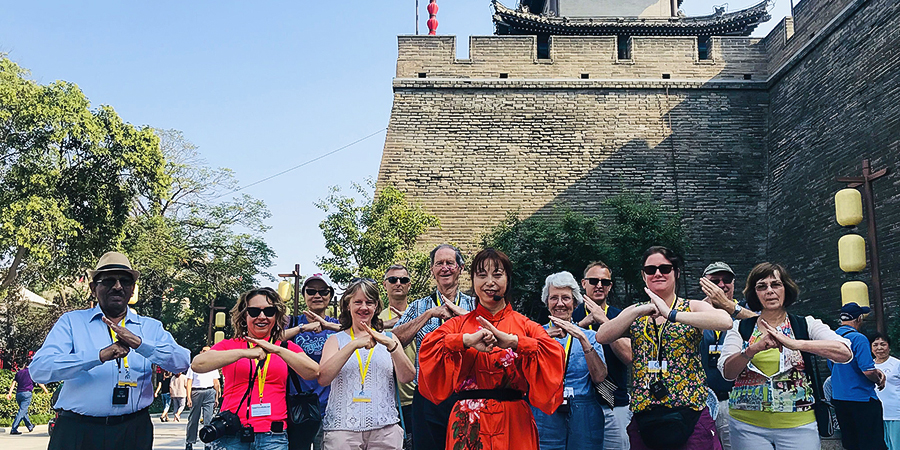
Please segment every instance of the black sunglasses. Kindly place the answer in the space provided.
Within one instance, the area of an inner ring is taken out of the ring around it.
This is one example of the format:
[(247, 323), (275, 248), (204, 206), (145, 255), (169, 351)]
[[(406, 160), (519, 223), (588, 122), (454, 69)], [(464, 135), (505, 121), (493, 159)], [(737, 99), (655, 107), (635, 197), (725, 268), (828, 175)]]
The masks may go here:
[(277, 312), (277, 308), (273, 306), (263, 308), (253, 307), (247, 307), (246, 311), (250, 316), (254, 318), (258, 317), (262, 312), (265, 316), (270, 318), (275, 317)]
[(390, 284), (394, 284), (398, 282), (398, 280), (401, 284), (405, 284), (410, 283), (411, 279), (408, 277), (402, 277), (390, 276), (385, 278), (388, 282)]
[(675, 266), (671, 264), (663, 264), (658, 266), (652, 265), (648, 265), (644, 266), (642, 270), (646, 275), (651, 276), (655, 274), (657, 270), (662, 274), (667, 274), (671, 273)]
[(708, 280), (718, 285), (720, 281), (726, 284), (730, 284), (734, 281), (735, 277), (734, 275), (724, 275), (720, 277), (718, 277), (708, 278)]
[(589, 278), (585, 278), (592, 286), (596, 286), (599, 284), (603, 286), (603, 287), (607, 287), (611, 286), (613, 282), (612, 281), (611, 279)]
[(306, 295), (313, 296), (317, 294), (317, 293), (321, 296), (326, 296), (330, 294), (331, 292), (332, 291), (328, 288), (322, 289), (306, 288), (305, 291)]
[(117, 282), (124, 288), (132, 287), (135, 283), (134, 279), (130, 277), (121, 277), (123, 278), (115, 277), (107, 277), (96, 281), (100, 284), (107, 288), (111, 288), (115, 286)]

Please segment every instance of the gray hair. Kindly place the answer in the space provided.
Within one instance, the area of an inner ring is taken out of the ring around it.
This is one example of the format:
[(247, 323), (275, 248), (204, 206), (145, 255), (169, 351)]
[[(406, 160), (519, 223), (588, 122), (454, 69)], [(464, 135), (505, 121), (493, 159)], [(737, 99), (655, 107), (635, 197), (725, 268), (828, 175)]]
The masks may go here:
[(542, 301), (549, 309), (549, 290), (551, 286), (559, 288), (570, 288), (574, 299), (574, 307), (576, 307), (583, 303), (583, 298), (580, 289), (580, 287), (572, 274), (566, 271), (562, 271), (550, 275), (546, 278), (542, 293)]
[(460, 268), (464, 267), (464, 259), (460, 250), (456, 247), (450, 244), (444, 244), (437, 245), (430, 253), (430, 262), (433, 266), (435, 261), (435, 256), (438, 251), (444, 248), (448, 248), (453, 250), (455, 254), (455, 262)]
[(400, 264), (394, 264), (390, 266), (385, 270), (383, 277), (386, 277), (389, 272), (393, 270), (403, 270), (407, 272), (407, 274), (410, 274), (410, 272), (404, 265)]

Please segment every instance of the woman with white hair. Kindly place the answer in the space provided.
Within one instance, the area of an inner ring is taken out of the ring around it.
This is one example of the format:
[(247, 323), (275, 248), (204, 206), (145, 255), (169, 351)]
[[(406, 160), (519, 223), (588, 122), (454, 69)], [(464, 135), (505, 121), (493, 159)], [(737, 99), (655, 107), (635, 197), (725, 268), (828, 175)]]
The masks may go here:
[(579, 328), (572, 320), (573, 310), (584, 301), (578, 284), (572, 274), (564, 271), (550, 275), (546, 279), (541, 298), (551, 313), (550, 322), (543, 327), (564, 347), (565, 356), (564, 404), (550, 416), (536, 408), (532, 408), (538, 431), (541, 450), (574, 450), (599, 449), (603, 448), (604, 432), (603, 427), (595, 426), (597, 418), (603, 418), (603, 411), (594, 391), (593, 383), (602, 383), (607, 375), (602, 346), (595, 339), (595, 331)]

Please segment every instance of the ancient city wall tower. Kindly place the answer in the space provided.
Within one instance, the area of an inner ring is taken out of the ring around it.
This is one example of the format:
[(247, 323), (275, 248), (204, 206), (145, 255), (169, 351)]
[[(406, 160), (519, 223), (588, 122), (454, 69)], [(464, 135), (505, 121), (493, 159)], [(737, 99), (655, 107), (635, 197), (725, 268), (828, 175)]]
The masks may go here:
[[(393, 184), (441, 218), (442, 228), (429, 234), (429, 242), (456, 242), (472, 250), (484, 232), (501, 221), (507, 211), (519, 210), (522, 215), (552, 214), (557, 203), (590, 214), (603, 215), (602, 201), (625, 190), (646, 193), (681, 213), (693, 244), (687, 271), (695, 277), (708, 260), (728, 260), (740, 274), (746, 274), (754, 263), (774, 257), (798, 268), (808, 266), (805, 257), (824, 269), (808, 281), (833, 296), (842, 279), (827, 280), (839, 273), (833, 249), (838, 235), (829, 234), (828, 199), (840, 186), (830, 182), (841, 173), (816, 173), (816, 164), (828, 160), (832, 170), (858, 171), (860, 149), (818, 145), (816, 128), (832, 121), (830, 130), (862, 144), (864, 136), (833, 122), (848, 114), (847, 121), (870, 128), (881, 122), (884, 148), (870, 157), (897, 155), (897, 101), (897, 57), (898, 5), (892, 0), (805, 0), (765, 38), (747, 37), (757, 24), (768, 19), (765, 1), (740, 11), (700, 17), (679, 17), (675, 1), (522, 0), (516, 11), (494, 2), (496, 36), (470, 37), (468, 59), (457, 59), (454, 36), (400, 36), (393, 106), (377, 185)], [(853, 96), (865, 77), (865, 67), (839, 69), (847, 78), (836, 79), (829, 93), (849, 102), (840, 106), (808, 84), (834, 73), (828, 68), (846, 62), (884, 68), (879, 80), (889, 117), (867, 122), (852, 121)], [(817, 256), (798, 246), (798, 220), (807, 225)], [(848, 39), (882, 55), (880, 60), (849, 51)], [(615, 4), (624, 5), (642, 14), (615, 15)], [(794, 211), (819, 221), (807, 224), (804, 218), (789, 219)], [(822, 115), (797, 124), (797, 115)], [(796, 192), (814, 183), (819, 193)], [(864, 36), (865, 25), (873, 24), (874, 35)], [(560, 16), (576, 7), (579, 17)], [(849, 15), (841, 24), (833, 20), (841, 14)], [(813, 103), (822, 111), (803, 109)], [(831, 42), (836, 49), (822, 53)], [(804, 133), (801, 145), (793, 140)]]

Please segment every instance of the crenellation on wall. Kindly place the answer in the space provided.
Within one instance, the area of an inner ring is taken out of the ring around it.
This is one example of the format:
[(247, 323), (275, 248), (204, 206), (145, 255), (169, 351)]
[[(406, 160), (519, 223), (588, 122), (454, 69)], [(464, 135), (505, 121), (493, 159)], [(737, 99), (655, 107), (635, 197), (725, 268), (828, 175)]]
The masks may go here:
[(498, 78), (502, 75), (511, 79), (540, 79), (581, 78), (585, 75), (592, 79), (661, 79), (665, 73), (673, 79), (709, 80), (726, 79), (743, 79), (747, 73), (755, 80), (766, 78), (768, 69), (765, 50), (759, 38), (735, 37), (714, 37), (711, 46), (712, 58), (700, 61), (696, 37), (631, 37), (631, 58), (626, 61), (619, 61), (616, 37), (574, 36), (554, 36), (550, 38), (548, 59), (537, 59), (537, 41), (535, 36), (470, 36), (469, 59), (457, 59), (455, 55), (456, 42), (454, 36), (400, 36), (396, 78), (414, 78), (424, 73), (427, 78)]

